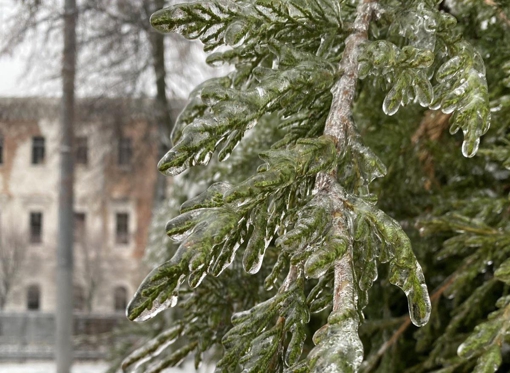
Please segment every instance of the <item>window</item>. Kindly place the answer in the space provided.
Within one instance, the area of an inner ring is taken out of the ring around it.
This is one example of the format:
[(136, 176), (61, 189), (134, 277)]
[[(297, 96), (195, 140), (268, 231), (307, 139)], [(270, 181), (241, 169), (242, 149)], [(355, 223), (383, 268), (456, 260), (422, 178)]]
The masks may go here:
[(126, 165), (130, 165), (131, 161), (132, 153), (132, 139), (128, 137), (122, 137), (119, 139), (118, 156), (118, 165), (121, 166)]
[(41, 243), (42, 241), (43, 216), (41, 212), (31, 212), (30, 215), (30, 243)]
[(75, 140), (75, 160), (76, 164), (87, 165), (88, 163), (88, 146), (87, 137), (77, 137)]
[(3, 164), (3, 155), (4, 143), (4, 139), (1, 135), (0, 138), (0, 164)]
[(86, 227), (86, 217), (85, 213), (82, 213), (78, 212), (74, 214), (74, 242), (78, 242), (82, 243), (84, 240), (86, 236), (85, 237)]
[(129, 215), (126, 213), (117, 213), (116, 216), (116, 243), (121, 244), (127, 244), (129, 240), (128, 234), (129, 230), (128, 229), (128, 225)]
[(127, 289), (121, 286), (119, 286), (114, 289), (114, 310), (124, 312), (127, 306)]
[(40, 287), (37, 285), (30, 285), (27, 290), (27, 309), (30, 310), (39, 310), (40, 308)]
[(40, 164), (44, 163), (45, 155), (45, 139), (44, 137), (36, 136), (38, 137), (33, 137), (32, 148), (32, 164)]

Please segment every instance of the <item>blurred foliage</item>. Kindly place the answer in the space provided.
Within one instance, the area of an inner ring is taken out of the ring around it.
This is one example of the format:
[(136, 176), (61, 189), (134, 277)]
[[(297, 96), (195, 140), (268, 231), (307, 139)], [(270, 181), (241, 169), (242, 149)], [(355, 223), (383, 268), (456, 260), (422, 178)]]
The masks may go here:
[[(358, 57), (359, 81), (351, 114), (356, 128), (344, 131), (344, 144), (322, 134), (333, 99), (331, 89), (344, 72), (338, 65), (352, 52), (346, 46), (364, 8), (355, 2), (322, 0), (242, 1), (214, 0), (177, 5), (152, 15), (152, 24), (161, 31), (175, 31), (204, 43), (211, 64), (230, 63), (237, 69), (224, 78), (210, 80), (195, 89), (171, 136), (175, 145), (159, 163), (160, 170), (172, 176), (197, 165), (176, 179), (175, 197), (154, 224), (161, 233), (164, 226), (174, 242), (154, 238), (150, 253), (159, 267), (149, 274), (128, 309), (130, 319), (144, 320), (178, 303), (167, 329), (123, 360), (126, 372), (157, 372), (194, 354), (197, 365), (205, 357), (217, 364), (217, 372), (506, 372), (510, 370), (510, 297), (509, 152), (510, 98), (510, 1), (380, 1)], [(345, 279), (352, 298), (337, 308), (335, 289), (338, 265), (346, 258), (351, 270)], [(333, 186), (326, 191), (315, 188), (316, 175), (336, 174)], [(409, 301), (388, 282), (398, 285), (407, 294)], [(431, 294), (429, 303), (421, 267)]]

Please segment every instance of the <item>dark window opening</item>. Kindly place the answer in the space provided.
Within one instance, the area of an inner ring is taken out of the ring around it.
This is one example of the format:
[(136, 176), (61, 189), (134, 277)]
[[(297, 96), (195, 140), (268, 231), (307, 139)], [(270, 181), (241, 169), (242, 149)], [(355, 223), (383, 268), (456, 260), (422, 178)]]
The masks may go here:
[(132, 151), (132, 139), (128, 137), (123, 137), (119, 139), (118, 156), (118, 165), (121, 166), (131, 165)]
[(120, 286), (114, 289), (114, 310), (124, 312), (127, 306), (127, 291), (124, 287)]
[(86, 224), (86, 217), (85, 213), (75, 213), (74, 216), (74, 241), (77, 242), (81, 243), (85, 240)]
[(77, 137), (75, 140), (75, 160), (76, 164), (87, 165), (88, 163), (88, 146), (87, 137)]
[(129, 215), (126, 213), (117, 213), (116, 216), (116, 243), (121, 244), (127, 244), (129, 240), (128, 231), (129, 233), (128, 225)]
[(42, 241), (43, 216), (41, 212), (34, 212), (30, 213), (30, 242), (33, 243), (41, 243)]
[(40, 308), (40, 287), (37, 285), (30, 285), (27, 290), (27, 309), (30, 310), (39, 310)]
[(33, 137), (32, 148), (32, 164), (40, 164), (44, 163), (45, 155), (45, 139), (44, 137), (36, 136), (38, 137)]

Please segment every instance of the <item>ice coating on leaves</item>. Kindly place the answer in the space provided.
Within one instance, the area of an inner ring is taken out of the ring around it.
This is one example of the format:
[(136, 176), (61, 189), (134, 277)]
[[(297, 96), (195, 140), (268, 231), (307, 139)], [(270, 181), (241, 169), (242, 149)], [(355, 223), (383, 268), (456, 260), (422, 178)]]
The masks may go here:
[(193, 227), (197, 225), (199, 221), (208, 215), (210, 215), (210, 211), (202, 210), (196, 210), (194, 211), (190, 211), (180, 215), (168, 221), (165, 228), (167, 234), (172, 240), (176, 242), (180, 242), (189, 236)]
[(501, 350), (499, 346), (496, 345), (491, 347), (481, 355), (478, 359), (477, 364), (474, 369), (472, 373), (493, 373), (498, 370), (502, 363), (502, 355)]
[(510, 284), (510, 259), (503, 262), (503, 264), (498, 267), (494, 274), (495, 277), (499, 280), (504, 282), (508, 284)]
[[(446, 114), (454, 113), (450, 121), (452, 133), (462, 128), (465, 135), (462, 151), (464, 156), (471, 157), (476, 154), (481, 136), (488, 131), (490, 120), (488, 92), (483, 60), (478, 52), (467, 42), (442, 33), (441, 38), (446, 38), (446, 61), (442, 52), (434, 56), (436, 35), (439, 29), (446, 30), (454, 26), (456, 21), (452, 16), (438, 12), (431, 3), (414, 3), (409, 9), (401, 10), (390, 27), (389, 33), (404, 38), (408, 44), (401, 48), (386, 40), (369, 42), (365, 47), (360, 59), (359, 68), (360, 78), (372, 77), (383, 86), (387, 87), (387, 92), (382, 108), (387, 115), (394, 115), (402, 107), (414, 101), (433, 110), (440, 109)], [(436, 67), (435, 78), (437, 85), (432, 88), (430, 69)], [(433, 64), (438, 56), (442, 63), (438, 68)]]
[(363, 345), (358, 334), (359, 316), (358, 316), (357, 293), (354, 283), (354, 274), (352, 264), (352, 245), (346, 255), (335, 263), (334, 284), (335, 298), (332, 311), (329, 316), (327, 324), (317, 331), (313, 337), (313, 341), (316, 345), (306, 358), (309, 362), (310, 373), (328, 372), (333, 373), (354, 373), (358, 371), (363, 360)]
[(267, 249), (271, 241), (271, 236), (266, 238), (267, 233), (266, 228), (268, 219), (267, 212), (267, 201), (261, 205), (259, 209), (254, 210), (253, 225), (254, 229), (244, 253), (243, 262), (243, 266), (246, 271), (251, 274), (255, 274), (260, 270), (266, 249)]
[(478, 357), (476, 366), (473, 372), (496, 372), (502, 363), (502, 345), (508, 332), (510, 326), (508, 322), (508, 315), (510, 312), (510, 297), (506, 296), (499, 299), (496, 303), (498, 310), (489, 314), (487, 321), (483, 322), (475, 327), (472, 333), (459, 347), (457, 351), (458, 355), (465, 359), (470, 359), (474, 357)]
[(357, 333), (358, 321), (354, 319), (347, 319), (337, 325), (328, 325), (326, 331), (315, 348), (310, 353), (308, 357), (311, 373), (357, 373), (363, 359), (363, 346)]
[[(216, 54), (210, 63), (233, 62), (238, 70), (231, 74), (228, 82), (213, 82), (195, 92), (193, 104), (182, 118), (174, 147), (160, 163), (160, 170), (173, 175), (195, 164), (206, 164), (219, 148), (219, 160), (226, 159), (248, 128), (256, 124), (261, 113), (275, 112), (282, 118), (288, 119), (287, 127), (289, 134), (261, 158), (266, 162), (256, 175), (240, 185), (211, 189), (182, 206), (181, 213), (210, 209), (219, 216), (217, 222), (206, 214), (184, 216), (173, 222), (172, 229), (179, 239), (190, 240), (180, 273), (187, 275), (190, 287), (197, 286), (207, 273), (218, 275), (231, 264), (240, 245), (244, 250), (243, 266), (250, 274), (259, 271), (266, 248), (275, 234), (280, 237), (278, 243), (283, 250), (267, 281), (268, 287), (274, 286), (279, 273), (289, 265), (305, 272), (291, 279), (302, 286), (304, 276), (326, 278), (336, 260), (342, 259), (353, 239), (362, 240), (373, 235), (381, 216), (369, 209), (367, 213), (372, 219), (360, 220), (353, 238), (346, 231), (341, 235), (330, 234), (331, 214), (330, 201), (321, 201), (322, 193), (316, 194), (305, 208), (300, 208), (310, 197), (312, 186), (298, 197), (295, 191), (302, 184), (312, 184), (317, 173), (342, 172), (337, 162), (344, 154), (337, 154), (336, 142), (327, 136), (316, 138), (324, 126), (323, 101), (328, 101), (332, 84), (340, 74), (335, 65), (343, 49), (347, 24), (353, 19), (353, 5), (319, 0), (314, 2), (257, 0), (253, 2), (229, 2), (220, 0), (178, 5), (153, 17), (152, 22), (162, 31), (176, 30), (191, 38), (200, 38), (209, 51), (225, 42), (233, 48)], [(307, 303), (303, 293), (290, 286), (292, 282), (287, 280), (273, 300), (256, 306), (246, 314), (237, 314), (232, 321), (234, 327), (224, 337), (227, 352), (218, 366), (218, 371), (234, 371), (240, 361), (245, 372), (282, 370), (280, 362), (299, 370), (303, 365), (299, 363), (309, 317), (308, 306), (316, 311), (332, 306), (332, 294), (326, 289)], [(363, 354), (357, 334), (356, 291), (368, 289), (377, 276), (376, 260), (391, 261), (396, 276), (393, 281), (408, 290), (411, 308), (417, 308), (415, 320), (423, 318), (421, 308), (423, 295), (414, 285), (424, 285), (419, 280), (407, 281), (416, 271), (407, 247), (398, 234), (381, 228), (383, 238), (392, 237), (392, 247), (366, 256), (366, 276), (352, 276), (349, 289), (354, 295), (347, 309), (334, 310), (325, 333), (332, 340), (329, 344), (321, 338), (316, 339), (325, 355), (336, 355), (339, 348), (346, 360), (333, 359), (333, 363), (325, 366), (328, 357), (315, 356), (316, 371), (352, 371), (357, 369)], [(427, 9), (414, 8), (397, 32), (412, 42), (400, 50), (395, 44), (387, 45), (396, 63), (406, 66), (406, 73), (390, 79), (391, 88), (398, 84), (392, 105), (403, 106), (414, 100), (426, 107), (433, 99), (434, 94), (426, 71), (436, 57), (411, 32), (418, 33), (430, 48), (433, 38), (422, 33), (433, 34), (437, 24), (427, 13)], [(359, 179), (353, 192), (368, 198), (368, 184), (387, 171), (376, 155), (351, 133), (343, 133), (348, 139), (344, 151), (349, 154), (349, 162), (340, 166), (353, 170), (351, 176)], [(325, 22), (332, 24), (335, 32), (324, 32), (317, 55), (331, 61), (319, 63), (314, 55), (297, 48), (284, 46), (290, 31), (305, 28), (320, 29)], [(278, 347), (290, 332), (291, 337), (284, 359)], [(288, 26), (277, 34), (272, 33), (269, 22), (279, 22)], [(352, 25), (355, 32), (369, 28), (358, 20)], [(235, 217), (223, 220), (220, 211), (229, 209)], [(253, 55), (269, 57), (254, 64)], [(271, 41), (259, 40), (260, 35), (270, 35)], [(371, 11), (372, 3), (358, 8)], [(346, 212), (336, 208), (335, 217)], [(278, 207), (261, 206), (269, 201)], [(354, 96), (355, 89), (349, 86), (349, 95)], [(352, 113), (349, 107), (343, 114), (349, 117)], [(386, 70), (384, 61), (379, 67)]]
[(399, 286), (405, 293), (408, 300), (409, 313), (412, 323), (419, 327), (423, 326), (429, 321), (431, 309), (431, 304), (421, 268), (417, 262), (415, 267), (409, 269), (400, 267), (397, 265), (390, 265), (390, 271), (394, 273), (390, 276), (390, 283)]
[(127, 373), (134, 373), (143, 364), (149, 360), (157, 356), (177, 340), (183, 329), (182, 325), (179, 324), (163, 332), (133, 352), (122, 361), (121, 366), (123, 371)]
[(435, 33), (438, 25), (439, 12), (422, 2), (421, 2), (416, 5), (402, 11), (395, 19), (390, 28), (389, 33), (392, 34), (396, 34), (408, 40), (409, 44), (417, 48), (426, 49), (433, 51), (435, 47), (436, 37)]
[(297, 220), (292, 230), (289, 230), (286, 234), (281, 236), (277, 239), (276, 244), (285, 250), (297, 254), (307, 246), (313, 243), (329, 229), (330, 223), (330, 217), (332, 210), (332, 204), (329, 198), (323, 194), (319, 193), (312, 198), (309, 203), (300, 210), (297, 215)]
[[(207, 162), (191, 162), (190, 158), (194, 151), (201, 149), (205, 146), (211, 136), (206, 133), (196, 133), (192, 135), (185, 136), (169, 151), (165, 155), (158, 163), (158, 170), (168, 176), (174, 176), (181, 173), (191, 165), (203, 163)], [(191, 125), (184, 130), (190, 132)]]
[(225, 195), (225, 202), (230, 203), (237, 201), (240, 203), (245, 199), (258, 195), (266, 195), (277, 191), (292, 184), (295, 180), (308, 176), (314, 176), (318, 171), (328, 169), (333, 166), (336, 156), (335, 146), (333, 141), (327, 136), (323, 136), (316, 139), (301, 139), (292, 147), (290, 147), (286, 150), (272, 150), (260, 154), (260, 157), (267, 163), (259, 169), (257, 174), (228, 191)]
[(384, 100), (382, 109), (388, 115), (394, 115), (400, 107), (416, 101), (422, 106), (427, 107), (433, 101), (434, 93), (427, 72), (435, 61), (434, 48), (435, 50), (436, 31), (439, 21), (439, 14), (435, 8), (424, 3), (412, 4), (408, 9), (398, 11), (398, 16), (390, 26), (389, 33), (405, 39), (408, 44), (400, 48), (389, 41), (383, 40), (370, 42), (365, 46), (364, 51), (360, 57), (359, 72), (362, 79), (368, 76), (383, 77), (382, 81), (388, 88), (388, 92)]
[(479, 351), (479, 350), (491, 345), (501, 332), (499, 323), (493, 322), (489, 322), (482, 325), (476, 326), (473, 334), (471, 334), (467, 340), (459, 346), (458, 351), (458, 355), (465, 358), (470, 358), (476, 355)]
[(383, 177), (387, 171), (386, 167), (376, 154), (368, 147), (363, 144), (361, 137), (358, 133), (350, 134), (348, 145), (351, 152), (350, 156), (352, 157), (352, 166), (355, 170), (356, 174), (358, 174), (360, 179), (362, 179), (364, 185), (370, 184), (374, 179)]
[(306, 301), (309, 306), (311, 313), (317, 313), (322, 311), (331, 306), (333, 297), (332, 291), (333, 277), (333, 271), (331, 270), (319, 279), (317, 284), (309, 293)]
[(252, 372), (263, 364), (267, 366), (270, 361), (274, 359), (278, 349), (281, 336), (283, 323), (279, 323), (278, 327), (267, 330), (254, 339), (250, 349), (243, 357), (240, 361), (240, 363), (243, 367), (242, 373)]
[[(135, 321), (143, 321), (153, 317), (158, 313), (169, 307), (174, 306), (177, 300), (177, 289), (187, 276), (191, 288), (198, 286), (208, 272), (213, 274), (223, 271), (234, 259), (236, 250), (239, 246), (239, 235), (233, 235), (238, 229), (239, 216), (232, 210), (228, 208), (210, 208), (189, 211), (169, 221), (178, 223), (169, 225), (181, 230), (183, 226), (187, 229), (191, 229), (171, 260), (152, 271), (142, 283), (128, 307), (128, 317)], [(195, 224), (191, 226), (187, 223), (189, 215), (195, 220)], [(215, 248), (221, 248), (219, 255), (215, 258)], [(182, 215), (186, 218), (179, 219)]]
[[(250, 89), (238, 89), (230, 87), (231, 81), (226, 82), (220, 79), (213, 79), (198, 90), (194, 94), (200, 97), (200, 102), (207, 103), (205, 108), (198, 105), (198, 109), (205, 110), (200, 116), (192, 114), (194, 110), (190, 109), (187, 116), (179, 117), (178, 125), (181, 129), (174, 146), (158, 163), (159, 170), (168, 175), (175, 175), (182, 172), (187, 168), (199, 164), (208, 164), (212, 154), (220, 147), (219, 160), (225, 160), (241, 139), (248, 128), (256, 124), (259, 118), (265, 113), (282, 109), (291, 110), (290, 105), (298, 102), (294, 96), (289, 96), (289, 88), (294, 86), (299, 93), (299, 86), (306, 87), (313, 86), (314, 77), (321, 81), (326, 82), (325, 90), (332, 81), (334, 68), (317, 59), (317, 62), (303, 61), (299, 65), (284, 71), (279, 74), (271, 70), (265, 71), (258, 86)], [(283, 101), (285, 92), (290, 102)], [(188, 105), (197, 106), (197, 101), (193, 101)], [(179, 121), (186, 121), (186, 125), (179, 125)], [(317, 143), (317, 139), (312, 139)]]
[(181, 213), (185, 213), (191, 210), (194, 210), (202, 208), (206, 208), (219, 207), (223, 205), (223, 194), (233, 187), (229, 182), (219, 182), (211, 185), (206, 191), (191, 199), (190, 199), (182, 204), (180, 209)]
[[(381, 252), (378, 260), (385, 262), (383, 255), (386, 256), (390, 264), (390, 275), (389, 282), (401, 288), (407, 296), (411, 321), (417, 326), (422, 326), (426, 324), (430, 316), (431, 308), (431, 304), (424, 277), (421, 267), (415, 257), (411, 247), (410, 240), (400, 226), (396, 221), (379, 210), (361, 199), (351, 197), (354, 205), (354, 212), (358, 214), (362, 213), (372, 226), (377, 230), (379, 239), (383, 241), (389, 251), (388, 253)], [(377, 272), (372, 269), (373, 276), (377, 277)]]
[(184, 359), (197, 347), (198, 342), (192, 342), (178, 349), (171, 354), (166, 356), (160, 360), (157, 360), (148, 366), (143, 368), (143, 373), (158, 373), (162, 372), (170, 366), (175, 366), (181, 364)]
[(488, 91), (485, 73), (485, 67), (480, 55), (472, 46), (465, 42), (460, 42), (457, 46), (456, 55), (443, 63), (436, 73), (436, 79), (439, 84), (435, 87), (436, 97), (430, 108), (439, 108), (446, 113), (454, 113), (450, 121), (451, 125), (450, 133), (454, 133), (462, 128), (464, 135), (464, 141), (462, 147), (462, 152), (465, 157), (473, 157), (477, 152), (480, 141), (480, 137), (486, 133), (490, 125), (490, 116)]
[(292, 335), (285, 360), (290, 365), (298, 360), (302, 352), (303, 342), (306, 337), (306, 325), (309, 321), (310, 316), (307, 308), (303, 291), (304, 281), (301, 273), (297, 268), (291, 267), (288, 277), (276, 295), (264, 302), (258, 304), (249, 310), (234, 314), (232, 318), (233, 328), (228, 331), (223, 338), (222, 342), (227, 350), (217, 366), (217, 372), (230, 371), (240, 363), (243, 372), (264, 371), (274, 371), (278, 363), (282, 359), (280, 345), (282, 337), (288, 333)]
[(175, 306), (177, 299), (176, 292), (180, 284), (184, 281), (185, 277), (181, 275), (180, 271), (179, 258), (175, 258), (151, 271), (141, 284), (127, 308), (126, 312), (129, 319), (138, 322), (142, 322), (152, 318), (169, 307)]
[(333, 230), (334, 233), (331, 233), (320, 247), (309, 256), (304, 265), (305, 275), (310, 278), (319, 278), (323, 276), (334, 263), (336, 259), (341, 258), (347, 250), (347, 239), (341, 231)]
[(241, 45), (243, 41), (245, 35), (249, 28), (249, 25), (239, 21), (234, 22), (227, 27), (224, 38), (225, 44), (233, 47)]

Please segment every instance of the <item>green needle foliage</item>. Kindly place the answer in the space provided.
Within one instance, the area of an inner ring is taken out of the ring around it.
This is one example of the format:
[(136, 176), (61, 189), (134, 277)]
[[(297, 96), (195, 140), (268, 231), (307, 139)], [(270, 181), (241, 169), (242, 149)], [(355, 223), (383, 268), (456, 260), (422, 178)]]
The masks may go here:
[(394, 372), (507, 372), (510, 368), (510, 228), (509, 173), (510, 155), (510, 1), (363, 0), (214, 0), (178, 4), (154, 13), (151, 25), (161, 32), (175, 32), (203, 42), (210, 65), (230, 64), (234, 70), (225, 77), (209, 80), (194, 90), (172, 133), (173, 146), (158, 164), (160, 171), (172, 177), (186, 171), (188, 180), (201, 181), (202, 191), (188, 199), (166, 224), (166, 232), (172, 241), (169, 257), (146, 277), (127, 309), (129, 319), (142, 322), (177, 304), (181, 311), (171, 326), (124, 359), (123, 370), (131, 372), (159, 372), (193, 354), (197, 368), (204, 357), (213, 360), (217, 373), (283, 372), (287, 373)]

